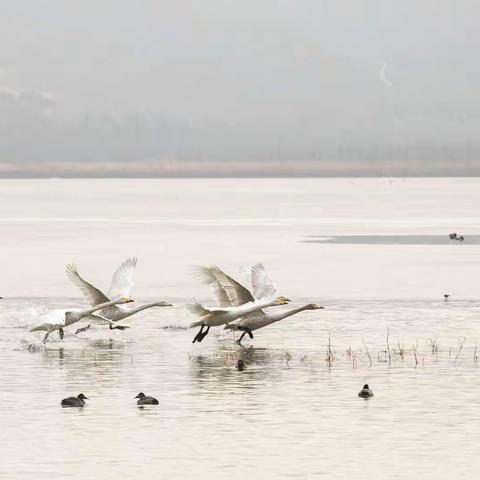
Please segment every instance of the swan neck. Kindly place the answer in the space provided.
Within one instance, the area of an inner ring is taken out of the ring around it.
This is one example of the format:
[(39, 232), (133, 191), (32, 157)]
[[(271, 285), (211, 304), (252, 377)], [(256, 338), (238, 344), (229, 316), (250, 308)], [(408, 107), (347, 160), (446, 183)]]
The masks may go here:
[(300, 307), (289, 310), (285, 312), (283, 312), (276, 314), (270, 314), (273, 321), (278, 321), (305, 310), (309, 307), (306, 305)]
[(132, 315), (139, 312), (149, 308), (157, 306), (157, 303), (159, 302), (151, 302), (153, 303), (148, 303), (143, 305), (137, 306), (139, 307), (129, 308), (128, 311), (129, 315)]

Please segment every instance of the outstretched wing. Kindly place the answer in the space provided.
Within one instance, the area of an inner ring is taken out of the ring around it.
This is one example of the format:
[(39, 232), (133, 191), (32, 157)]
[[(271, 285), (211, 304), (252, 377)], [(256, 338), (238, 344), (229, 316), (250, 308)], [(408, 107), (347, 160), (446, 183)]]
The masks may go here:
[(259, 300), (274, 298), (277, 292), (276, 286), (271, 278), (267, 273), (262, 263), (258, 263), (252, 267), (251, 271), (253, 291), (254, 291), (254, 297)]
[(67, 276), (72, 282), (75, 285), (79, 288), (86, 299), (90, 305), (94, 306), (103, 303), (111, 301), (103, 292), (86, 281), (82, 278), (78, 272), (75, 264), (68, 264), (66, 268), (66, 272)]
[(211, 313), (211, 310), (207, 307), (206, 307), (199, 302), (195, 301), (192, 302), (187, 304), (186, 307), (190, 312), (200, 317), (202, 317)]
[(225, 292), (230, 302), (230, 306), (238, 306), (255, 301), (255, 299), (249, 290), (234, 279), (225, 273), (217, 266), (208, 267), (214, 276), (215, 276), (216, 280), (220, 286)]
[(216, 300), (219, 307), (231, 307), (232, 305), (230, 299), (225, 290), (222, 286), (217, 280), (216, 276), (213, 272), (210, 267), (199, 266), (194, 268), (193, 272), (194, 276), (200, 279), (204, 283), (211, 287), (212, 293)]
[(111, 285), (108, 292), (109, 298), (115, 298), (121, 296), (130, 296), (135, 283), (135, 277), (134, 275), (137, 262), (137, 257), (131, 257), (124, 261), (118, 268), (113, 275)]

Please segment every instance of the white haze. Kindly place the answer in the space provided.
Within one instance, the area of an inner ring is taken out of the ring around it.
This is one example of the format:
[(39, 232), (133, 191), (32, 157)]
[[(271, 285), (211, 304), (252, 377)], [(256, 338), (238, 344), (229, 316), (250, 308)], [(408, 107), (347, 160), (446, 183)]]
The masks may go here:
[(476, 169), (480, 104), (477, 90), (480, 74), (476, 59), (480, 37), (476, 23), (480, 6), (474, 1), (399, 1), (265, 0), (261, 2), (224, 0), (193, 1), (171, 0), (134, 2), (114, 0), (73, 2), (27, 0), (23, 2), (5, 1), (0, 8), (0, 165), (6, 174), (16, 174), (10, 165), (25, 164), (28, 172), (39, 162), (46, 169), (64, 162), (102, 166), (102, 162), (138, 163), (145, 172), (157, 161), (190, 162), (308, 162), (322, 169), (329, 160), (343, 173), (363, 171), (370, 160), (378, 161), (377, 173), (418, 173), (418, 163), (428, 169), (452, 174), (451, 168), (461, 168), (464, 174)]

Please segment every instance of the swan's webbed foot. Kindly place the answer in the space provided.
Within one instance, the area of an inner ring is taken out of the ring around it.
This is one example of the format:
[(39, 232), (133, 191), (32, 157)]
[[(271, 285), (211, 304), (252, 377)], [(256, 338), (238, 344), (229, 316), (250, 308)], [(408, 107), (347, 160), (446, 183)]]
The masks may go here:
[(91, 326), (90, 324), (85, 327), (84, 327), (77, 329), (75, 333), (76, 335), (83, 332), (88, 330)]
[(192, 342), (192, 343), (201, 342), (202, 335), (204, 326), (202, 323), (200, 330), (199, 331), (194, 338)]

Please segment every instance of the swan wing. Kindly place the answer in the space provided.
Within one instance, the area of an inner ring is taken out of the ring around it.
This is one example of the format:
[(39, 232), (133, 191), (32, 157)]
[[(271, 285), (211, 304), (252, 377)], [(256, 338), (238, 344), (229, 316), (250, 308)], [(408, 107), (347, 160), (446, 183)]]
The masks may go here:
[(74, 285), (78, 287), (90, 305), (94, 306), (103, 303), (108, 302), (110, 299), (100, 290), (94, 286), (83, 279), (78, 272), (77, 268), (75, 264), (68, 264), (66, 268), (66, 272), (67, 276)]
[(252, 267), (251, 272), (251, 278), (254, 294), (255, 299), (273, 299), (276, 295), (277, 290), (275, 285), (273, 281), (266, 271), (262, 263), (258, 263)]
[(225, 290), (222, 286), (218, 281), (216, 276), (210, 267), (199, 266), (195, 268), (193, 272), (195, 277), (199, 278), (202, 282), (211, 287), (212, 293), (215, 298), (219, 307), (228, 307), (232, 306), (230, 299)]
[(235, 307), (247, 303), (256, 301), (254, 297), (248, 289), (224, 272), (218, 267), (216, 265), (209, 267), (220, 287), (224, 290), (230, 301), (230, 306)]
[(187, 303), (186, 307), (190, 312), (200, 317), (202, 317), (211, 313), (211, 310), (207, 307), (198, 302), (192, 302), (188, 304)]
[(108, 292), (109, 297), (114, 298), (122, 296), (130, 296), (135, 283), (135, 269), (137, 262), (137, 257), (131, 257), (124, 261), (118, 268), (113, 275), (111, 285)]

